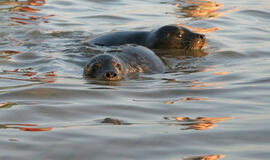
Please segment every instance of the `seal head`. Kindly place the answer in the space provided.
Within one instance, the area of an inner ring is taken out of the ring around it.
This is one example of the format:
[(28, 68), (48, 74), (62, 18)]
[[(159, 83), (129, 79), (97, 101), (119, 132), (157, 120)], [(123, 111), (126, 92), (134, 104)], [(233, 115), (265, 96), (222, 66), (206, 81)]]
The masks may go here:
[(97, 55), (91, 58), (84, 68), (84, 77), (88, 78), (96, 78), (100, 80), (113, 81), (123, 79), (126, 77), (131, 77), (140, 73), (148, 73), (153, 74), (158, 73), (162, 73), (165, 71), (165, 67), (163, 63), (159, 57), (155, 53), (149, 49), (143, 46), (131, 44), (121, 46), (116, 50), (110, 50), (103, 54)]
[(201, 49), (204, 45), (205, 47), (206, 40), (205, 35), (192, 32), (186, 28), (173, 25), (166, 25), (154, 31), (150, 32), (150, 33), (146, 41), (146, 46), (150, 48), (165, 49), (189, 49), (187, 50), (196, 49)]
[(113, 81), (122, 79), (126, 74), (127, 70), (127, 68), (123, 62), (118, 57), (108, 54), (102, 54), (100, 55), (95, 56), (85, 65), (84, 70), (84, 75), (85, 77), (96, 78), (100, 80), (108, 80)]
[(116, 46), (128, 44), (135, 44), (145, 46), (152, 49), (179, 49), (194, 50), (198, 50), (205, 46), (206, 40), (205, 35), (196, 33), (191, 31), (186, 28), (175, 25), (167, 25), (152, 31), (129, 31), (113, 32), (99, 36), (93, 39), (87, 41), (85, 42), (91, 45), (108, 46)]

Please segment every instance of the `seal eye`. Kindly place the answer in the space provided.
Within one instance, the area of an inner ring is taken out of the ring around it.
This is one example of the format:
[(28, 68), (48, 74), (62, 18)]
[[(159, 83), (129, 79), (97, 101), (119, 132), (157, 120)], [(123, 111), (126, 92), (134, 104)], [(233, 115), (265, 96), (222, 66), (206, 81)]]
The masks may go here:
[(116, 67), (120, 70), (121, 70), (121, 66), (118, 62), (116, 65)]
[(92, 72), (96, 72), (98, 70), (99, 66), (96, 64), (94, 64), (91, 68)]

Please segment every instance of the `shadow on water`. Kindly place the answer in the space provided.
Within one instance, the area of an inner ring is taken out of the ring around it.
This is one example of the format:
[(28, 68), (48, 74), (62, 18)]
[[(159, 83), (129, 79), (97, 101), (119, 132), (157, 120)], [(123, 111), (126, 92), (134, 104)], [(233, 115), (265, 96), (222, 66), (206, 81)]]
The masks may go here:
[(156, 54), (161, 57), (165, 57), (179, 59), (183, 58), (181, 59), (189, 58), (202, 57), (208, 55), (208, 53), (206, 51), (202, 50), (184, 50), (174, 49), (171, 49), (167, 50), (155, 50)]
[[(119, 81), (103, 81), (92, 78), (86, 78), (87, 84), (89, 84), (89, 86), (93, 86), (94, 87), (90, 89), (112, 89), (114, 88), (109, 88), (105, 87), (106, 86), (121, 86), (121, 82)], [(97, 87), (94, 85), (100, 86), (104, 86), (104, 87)]]
[(204, 67), (199, 65), (199, 63), (195, 63), (204, 59), (204, 57), (208, 55), (207, 51), (201, 50), (183, 50), (175, 49), (172, 49), (168, 50), (155, 50), (156, 54), (161, 58), (167, 67), (168, 68), (167, 72), (174, 73), (176, 73), (180, 71), (182, 72), (189, 73), (200, 72)]

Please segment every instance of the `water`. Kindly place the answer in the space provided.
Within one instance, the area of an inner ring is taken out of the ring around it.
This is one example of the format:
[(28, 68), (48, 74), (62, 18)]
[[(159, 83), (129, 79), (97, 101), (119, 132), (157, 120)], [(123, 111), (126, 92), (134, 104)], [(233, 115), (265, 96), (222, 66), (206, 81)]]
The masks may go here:
[[(192, 160), (216, 160), (220, 159), (233, 160), (268, 160), (270, 156), (269, 101), (270, 30), (268, 26), (270, 21), (269, 15), (270, 3), (266, 0), (257, 1), (247, 0), (222, 0), (218, 1), (202, 0), (187, 1), (181, 0), (147, 0), (143, 1), (135, 0), (126, 1), (122, 0), (32, 0), (24, 1), (0, 0), (0, 96), (0, 142), (1, 150), (0, 159), (6, 160), (53, 159), (110, 159), (125, 160), (129, 159)], [(203, 51), (181, 53), (171, 50), (156, 50), (170, 71), (163, 74), (143, 75), (139, 78), (114, 82), (104, 82), (96, 80), (85, 80), (82, 76), (84, 63), (92, 56), (104, 51), (100, 48), (93, 48), (83, 45), (84, 40), (106, 32), (125, 30), (151, 30), (167, 24), (179, 24), (190, 27), (192, 30), (206, 34), (207, 44)]]

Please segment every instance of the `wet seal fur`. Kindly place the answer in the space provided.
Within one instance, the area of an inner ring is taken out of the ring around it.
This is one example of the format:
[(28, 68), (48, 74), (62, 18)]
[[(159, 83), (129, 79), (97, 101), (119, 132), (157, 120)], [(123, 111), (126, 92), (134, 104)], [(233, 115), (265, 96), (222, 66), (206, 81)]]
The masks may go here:
[(156, 30), (150, 31), (126, 31), (114, 32), (108, 33), (86, 41), (86, 43), (91, 45), (108, 46), (117, 46), (127, 44), (136, 44), (144, 46), (153, 49), (200, 49), (205, 46), (206, 40), (205, 35), (195, 33), (191, 31), (186, 28), (173, 25), (168, 25), (161, 27)]
[(110, 80), (110, 81), (123, 79), (132, 73), (162, 73), (165, 71), (165, 67), (163, 63), (157, 55), (154, 52), (144, 46), (129, 44), (121, 46), (116, 50), (112, 50), (103, 54), (97, 55), (91, 58), (89, 62), (87, 62), (84, 68), (84, 77), (89, 78), (96, 78), (100, 80)]

